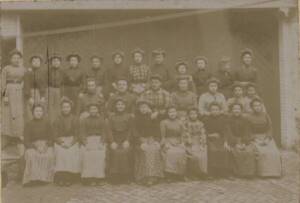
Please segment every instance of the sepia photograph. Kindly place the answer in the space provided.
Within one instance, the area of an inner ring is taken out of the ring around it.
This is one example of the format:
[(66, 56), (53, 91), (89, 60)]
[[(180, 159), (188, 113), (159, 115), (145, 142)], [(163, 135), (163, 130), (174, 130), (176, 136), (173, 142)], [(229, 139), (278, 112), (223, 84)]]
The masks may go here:
[(20, 1), (0, 1), (0, 87), (1, 175), (1, 202), (6, 203), (299, 203), (300, 103), (299, 9), (297, 0), (54, 0)]

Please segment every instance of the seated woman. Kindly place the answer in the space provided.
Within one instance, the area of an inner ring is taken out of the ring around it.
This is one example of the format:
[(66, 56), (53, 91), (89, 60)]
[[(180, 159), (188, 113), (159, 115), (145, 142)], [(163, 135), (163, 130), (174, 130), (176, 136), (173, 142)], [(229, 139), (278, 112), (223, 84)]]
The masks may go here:
[(156, 134), (157, 130), (155, 128), (160, 127), (156, 125), (158, 118), (154, 118), (150, 115), (152, 115), (151, 104), (146, 100), (139, 99), (137, 103), (138, 110), (135, 116), (135, 120), (134, 125), (136, 141), (135, 170), (135, 179), (139, 182), (148, 186), (155, 184), (163, 177), (163, 163), (161, 158), (160, 149), (160, 135)]
[(254, 139), (254, 144), (258, 152), (257, 167), (257, 175), (261, 177), (280, 177), (282, 173), (281, 160), (281, 156), (279, 151), (276, 145), (272, 135), (272, 124), (269, 115), (265, 112), (263, 112), (263, 108), (262, 103), (260, 99), (255, 99), (251, 101), (251, 105), (253, 112), (246, 117), (250, 123), (250, 131), (251, 135)]
[(206, 176), (207, 172), (207, 153), (206, 136), (204, 126), (204, 124), (199, 120), (198, 115), (198, 109), (196, 108), (190, 108), (188, 111), (188, 119), (185, 123), (185, 128), (187, 132), (187, 138), (185, 142), (188, 154), (187, 169), (187, 174), (191, 177), (203, 178)]
[(53, 125), (54, 131), (53, 129), (55, 141), (54, 147), (55, 159), (55, 182), (60, 186), (70, 186), (78, 176), (80, 172), (80, 153), (78, 140), (78, 136), (79, 124), (78, 120), (72, 113), (72, 108), (73, 102), (67, 98), (63, 98), (61, 102), (61, 115), (55, 120)]
[(39, 183), (48, 183), (53, 181), (54, 171), (54, 155), (52, 146), (52, 139), (51, 126), (49, 121), (44, 118), (44, 110), (42, 105), (36, 104), (33, 108), (32, 115), (33, 113), (33, 119), (26, 124), (24, 135), (24, 140), (26, 148), (25, 155), (25, 168), (23, 178), (23, 182), (24, 186)]
[(186, 162), (187, 160), (185, 148), (183, 141), (184, 131), (184, 127), (182, 122), (177, 117), (177, 112), (176, 107), (172, 106), (167, 109), (167, 114), (168, 118), (162, 121), (160, 125), (161, 129), (162, 143), (163, 147), (162, 150), (164, 161), (164, 168), (165, 176), (170, 183), (172, 180), (183, 180), (186, 170)]
[(177, 86), (178, 86), (177, 91), (172, 93), (171, 96), (172, 102), (174, 106), (178, 109), (178, 117), (182, 120), (188, 119), (187, 118), (187, 110), (192, 107), (196, 107), (197, 105), (197, 96), (194, 92), (190, 91), (189, 90), (189, 80), (187, 77), (183, 76), (181, 77), (179, 77), (177, 81), (178, 81)]
[(132, 114), (128, 113), (126, 110), (126, 101), (121, 98), (117, 98), (114, 105), (115, 109), (115, 113), (111, 115), (108, 120), (109, 128), (110, 145), (109, 154), (109, 163), (108, 172), (112, 182), (115, 183), (124, 183), (129, 182), (132, 178), (132, 172), (133, 168), (132, 166), (133, 162), (132, 155), (132, 148), (131, 144), (133, 131), (133, 118)]
[(207, 132), (208, 154), (208, 172), (211, 178), (216, 177), (214, 178), (225, 177), (231, 178), (232, 169), (230, 163), (230, 148), (228, 142), (229, 138), (231, 137), (231, 133), (226, 116), (223, 114), (221, 114), (221, 108), (220, 104), (216, 102), (212, 102), (209, 107), (210, 115), (205, 118), (204, 121), (205, 128)]
[(240, 103), (233, 103), (230, 108), (231, 115), (229, 119), (229, 123), (230, 129), (232, 133), (232, 136), (230, 140), (230, 144), (232, 151), (234, 161), (235, 165), (234, 171), (237, 176), (242, 177), (251, 178), (255, 175), (256, 169), (256, 150), (254, 146), (251, 141), (252, 141), (250, 134), (250, 130), (248, 121), (246, 119), (242, 114), (243, 108)]
[(97, 103), (90, 103), (88, 106), (89, 116), (80, 121), (80, 130), (81, 140), (83, 144), (81, 148), (81, 156), (82, 164), (81, 162), (82, 167), (81, 176), (83, 184), (88, 185), (102, 185), (105, 177), (106, 161), (106, 147), (108, 131), (107, 126), (107, 122), (104, 118), (99, 112), (99, 107)]

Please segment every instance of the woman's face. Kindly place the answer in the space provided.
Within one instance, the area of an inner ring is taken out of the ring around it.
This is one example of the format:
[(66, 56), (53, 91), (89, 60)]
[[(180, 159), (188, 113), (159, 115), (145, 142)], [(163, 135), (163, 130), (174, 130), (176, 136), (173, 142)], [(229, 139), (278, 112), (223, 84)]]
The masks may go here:
[(259, 113), (262, 112), (262, 104), (260, 102), (256, 101), (252, 104), (252, 107), (254, 111), (255, 112)]
[(161, 81), (157, 79), (152, 79), (151, 82), (151, 88), (154, 90), (159, 90), (161, 86)]
[(51, 62), (51, 65), (56, 68), (59, 68), (61, 64), (61, 63), (60, 59), (57, 58), (53, 58)]
[(43, 108), (39, 106), (37, 107), (35, 107), (33, 111), (33, 114), (34, 118), (39, 119), (41, 119), (43, 116)]
[(114, 60), (114, 63), (118, 65), (122, 63), (123, 59), (121, 55), (120, 54), (116, 54), (114, 57), (113, 62)]
[(125, 109), (125, 103), (122, 101), (118, 101), (116, 104), (116, 110), (119, 112), (123, 112)]
[(183, 64), (182, 64), (178, 66), (177, 70), (179, 74), (186, 74), (187, 72), (187, 67)]
[(139, 106), (139, 110), (141, 114), (147, 114), (148, 113), (150, 109), (148, 105), (146, 104), (142, 104)]
[(199, 59), (196, 61), (196, 65), (198, 69), (205, 69), (206, 68), (206, 64), (205, 60), (201, 59)]
[(94, 116), (98, 115), (98, 110), (97, 106), (90, 106), (89, 108), (89, 112), (91, 116)]
[(233, 92), (236, 97), (240, 97), (243, 96), (243, 88), (241, 87), (235, 87)]
[(61, 111), (62, 109), (62, 114), (65, 115), (69, 115), (71, 112), (71, 104), (67, 102), (65, 102), (63, 103), (61, 109), (62, 107)]
[(256, 89), (253, 87), (248, 87), (247, 90), (247, 95), (251, 97), (251, 96), (255, 96), (256, 94)]
[(70, 61), (69, 62), (71, 67), (77, 67), (79, 63), (78, 58), (73, 56), (74, 57), (70, 57)]
[(232, 112), (234, 116), (240, 116), (242, 112), (241, 106), (239, 105), (234, 105), (232, 108)]
[(251, 65), (252, 61), (252, 57), (251, 54), (244, 54), (243, 59), (243, 63), (246, 65)]
[(164, 60), (164, 58), (163, 54), (159, 54), (155, 55), (154, 59), (156, 64), (162, 64)]
[(143, 55), (140, 53), (134, 53), (134, 62), (138, 64), (140, 64), (141, 63), (143, 59)]
[(177, 118), (177, 110), (174, 108), (170, 108), (168, 111), (168, 116), (170, 119), (174, 119)]
[(188, 89), (188, 85), (189, 85), (187, 80), (179, 80), (178, 83), (179, 90), (183, 91), (187, 91)]
[(87, 84), (87, 91), (90, 93), (94, 93), (96, 89), (96, 82), (94, 81), (88, 81)]
[(40, 58), (33, 58), (31, 62), (32, 66), (32, 67), (37, 68), (39, 68), (41, 66), (41, 62)]
[(210, 82), (212, 83), (209, 83), (208, 88), (208, 90), (212, 93), (216, 93), (218, 89), (218, 84), (214, 82)]
[(11, 56), (11, 64), (15, 66), (19, 66), (20, 64), (21, 59), (20, 55), (16, 54), (15, 54)]
[(189, 112), (189, 116), (190, 120), (194, 121), (195, 120), (198, 118), (198, 112), (196, 110), (192, 110)]
[(220, 114), (220, 107), (217, 105), (213, 105), (210, 107), (210, 111), (211, 115), (216, 116)]
[(117, 83), (117, 88), (119, 92), (126, 92), (128, 88), (128, 86), (127, 81), (123, 80), (119, 80)]
[(101, 60), (98, 58), (93, 58), (92, 61), (92, 67), (95, 68), (99, 68), (101, 65)]

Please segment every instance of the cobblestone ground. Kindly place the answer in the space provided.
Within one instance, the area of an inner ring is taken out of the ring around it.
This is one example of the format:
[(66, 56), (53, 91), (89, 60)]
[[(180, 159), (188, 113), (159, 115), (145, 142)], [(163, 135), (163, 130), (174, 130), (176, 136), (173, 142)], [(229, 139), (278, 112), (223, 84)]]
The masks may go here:
[(67, 188), (63, 188), (52, 185), (43, 186), (32, 188), (24, 188), (18, 183), (11, 182), (7, 187), (2, 190), (2, 203), (205, 203), (203, 202), (215, 203), (219, 202), (224, 203), (299, 203), (299, 193), (298, 182), (299, 184), (298, 168), (299, 158), (297, 154), (293, 152), (282, 152), (283, 157), (284, 175), (282, 179), (246, 180), (237, 179), (233, 181), (227, 180), (201, 181), (174, 183), (168, 184), (164, 183), (148, 188), (134, 184), (117, 186), (107, 185), (100, 187), (86, 187), (78, 184)]

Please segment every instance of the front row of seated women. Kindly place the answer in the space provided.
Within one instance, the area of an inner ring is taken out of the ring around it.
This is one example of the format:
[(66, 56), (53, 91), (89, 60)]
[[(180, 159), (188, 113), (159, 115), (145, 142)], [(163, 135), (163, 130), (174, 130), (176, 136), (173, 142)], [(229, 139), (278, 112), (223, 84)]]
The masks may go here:
[(87, 185), (102, 185), (106, 179), (114, 183), (126, 183), (134, 180), (141, 184), (152, 185), (159, 182), (164, 178), (166, 181), (183, 180), (198, 178), (230, 178), (234, 176), (249, 178), (257, 176), (262, 177), (281, 177), (281, 161), (280, 154), (272, 137), (272, 125), (269, 117), (263, 109), (263, 105), (260, 99), (253, 99), (251, 103), (252, 112), (245, 117), (242, 113), (242, 105), (234, 102), (229, 108), (230, 116), (221, 113), (220, 103), (212, 102), (209, 106), (210, 114), (199, 119), (197, 108), (190, 108), (187, 112), (186, 120), (179, 119), (176, 107), (170, 105), (166, 110), (166, 115), (164, 119), (160, 120), (152, 115), (152, 105), (147, 100), (141, 99), (137, 101), (135, 115), (126, 111), (127, 103), (122, 98), (116, 99), (113, 105), (114, 113), (105, 118), (96, 103), (90, 103), (87, 108), (89, 115), (79, 120), (72, 113), (72, 102), (67, 98), (63, 98), (61, 104), (61, 116), (57, 118), (52, 127), (44, 116), (44, 110), (42, 105), (36, 105), (33, 109), (33, 118), (25, 128), (25, 144), (27, 148), (25, 155), (25, 167), (23, 179), (23, 185), (29, 185), (40, 183), (54, 182), (61, 186), (69, 186), (78, 180)]

